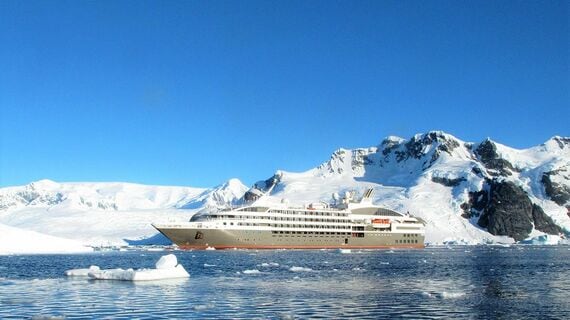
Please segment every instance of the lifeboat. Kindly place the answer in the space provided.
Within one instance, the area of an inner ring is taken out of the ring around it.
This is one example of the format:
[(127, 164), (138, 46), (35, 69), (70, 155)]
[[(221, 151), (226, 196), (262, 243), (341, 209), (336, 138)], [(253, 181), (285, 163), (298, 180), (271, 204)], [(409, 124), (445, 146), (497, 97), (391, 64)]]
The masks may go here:
[(374, 218), (376, 219), (372, 219), (372, 227), (376, 229), (385, 230), (390, 228), (391, 224), (390, 219), (386, 218)]

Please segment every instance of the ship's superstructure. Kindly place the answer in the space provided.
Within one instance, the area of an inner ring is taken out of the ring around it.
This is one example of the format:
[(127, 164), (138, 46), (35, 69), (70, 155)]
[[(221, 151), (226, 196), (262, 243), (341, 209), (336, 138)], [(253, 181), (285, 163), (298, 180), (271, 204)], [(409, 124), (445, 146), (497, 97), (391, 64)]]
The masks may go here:
[(195, 215), (188, 222), (160, 224), (152, 225), (181, 248), (186, 249), (202, 249), (211, 248), (222, 249), (237, 248), (260, 249), (279, 249), (360, 248), (364, 249), (383, 248), (424, 248), (425, 223), (421, 219), (371, 204), (372, 189), (368, 189), (359, 202), (353, 201), (353, 193), (348, 193), (338, 202), (338, 196), (334, 197), (338, 204), (315, 203), (301, 207), (288, 206), (285, 202), (269, 205), (255, 205), (259, 202), (237, 208), (202, 212)]

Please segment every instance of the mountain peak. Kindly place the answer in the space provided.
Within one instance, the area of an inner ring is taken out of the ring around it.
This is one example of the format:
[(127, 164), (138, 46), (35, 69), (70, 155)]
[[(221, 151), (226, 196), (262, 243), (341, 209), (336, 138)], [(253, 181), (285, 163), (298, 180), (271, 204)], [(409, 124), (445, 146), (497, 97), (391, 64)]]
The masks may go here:
[[(444, 152), (451, 155), (453, 151), (461, 145), (461, 141), (453, 136), (442, 131), (431, 131), (424, 134), (417, 134), (405, 144), (407, 150), (406, 155), (406, 159), (410, 157), (417, 159), (422, 158), (433, 150), (433, 154), (430, 163), (434, 162), (438, 159), (440, 154)], [(400, 157), (401, 161), (404, 158)]]
[(396, 136), (388, 136), (384, 138), (381, 143), (381, 146), (391, 146), (401, 144), (407, 141), (406, 140), (406, 139)]
[(570, 137), (554, 136), (551, 138), (542, 145), (544, 145), (548, 147), (557, 147), (560, 149), (570, 148)]
[(438, 130), (434, 130), (426, 133), (419, 133), (415, 135), (414, 136), (411, 140), (420, 141), (424, 143), (444, 142), (449, 141), (460, 141), (456, 137), (443, 131)]
[(221, 202), (231, 202), (236, 198), (240, 198), (249, 188), (243, 184), (238, 178), (233, 178), (218, 186), (213, 189), (213, 193), (220, 196), (220, 200), (224, 200)]
[(48, 179), (43, 179), (33, 182), (29, 183), (27, 186), (32, 189), (36, 190), (41, 189), (45, 190), (46, 189), (54, 189), (59, 187), (60, 186), (58, 183)]
[(240, 188), (245, 185), (237, 178), (232, 178), (230, 179), (221, 185), (223, 189), (224, 188)]

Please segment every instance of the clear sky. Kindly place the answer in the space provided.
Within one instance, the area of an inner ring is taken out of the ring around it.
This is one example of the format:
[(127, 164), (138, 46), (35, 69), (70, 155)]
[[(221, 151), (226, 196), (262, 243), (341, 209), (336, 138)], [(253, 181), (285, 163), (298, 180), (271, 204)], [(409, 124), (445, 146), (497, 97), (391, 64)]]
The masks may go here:
[(334, 149), (375, 146), (388, 134), (410, 138), (413, 134), (441, 129), (463, 140), (477, 142), (487, 138), (521, 149), (542, 143), (554, 135), (570, 136), (569, 1), (380, 1), (267, 1), (97, 1), (1, 0), (0, 7), (0, 186), (18, 185), (45, 178), (60, 181), (120, 181), (152, 184), (212, 187), (236, 176), (248, 185), (272, 175), (278, 169), (303, 172), (327, 160)]

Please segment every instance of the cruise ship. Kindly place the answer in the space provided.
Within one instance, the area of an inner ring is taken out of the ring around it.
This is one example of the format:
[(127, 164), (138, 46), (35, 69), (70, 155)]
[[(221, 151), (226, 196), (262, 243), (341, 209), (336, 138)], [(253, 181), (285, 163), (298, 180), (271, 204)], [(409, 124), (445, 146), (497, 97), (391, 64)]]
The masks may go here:
[(199, 212), (187, 222), (153, 224), (154, 227), (182, 249), (348, 249), (411, 248), (424, 248), (425, 223), (422, 219), (371, 204), (372, 189), (368, 189), (359, 201), (353, 200), (354, 193), (346, 193), (342, 200), (335, 196), (337, 204), (315, 203), (300, 207), (289, 206), (285, 201), (270, 205), (263, 205), (258, 201), (241, 207), (222, 210)]

